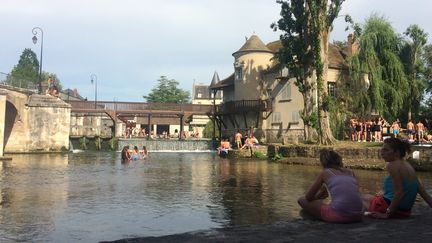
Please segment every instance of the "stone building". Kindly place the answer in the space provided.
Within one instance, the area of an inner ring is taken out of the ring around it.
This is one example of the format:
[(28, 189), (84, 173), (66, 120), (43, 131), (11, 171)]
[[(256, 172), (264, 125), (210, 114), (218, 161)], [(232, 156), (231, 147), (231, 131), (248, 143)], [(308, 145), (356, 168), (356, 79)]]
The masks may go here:
[[(244, 132), (252, 132), (262, 142), (295, 142), (303, 139), (304, 127), (300, 114), (303, 108), (303, 98), (287, 69), (281, 67), (274, 54), (282, 47), (280, 40), (264, 44), (260, 38), (255, 34), (248, 38), (240, 49), (232, 54), (234, 58), (234, 73), (209, 87), (215, 92), (222, 91), (224, 95), (222, 104), (218, 106), (215, 114), (216, 120), (221, 128), (222, 136), (231, 136), (238, 130)], [(345, 63), (346, 53), (336, 46), (329, 44), (329, 68), (325, 85), (330, 96), (335, 94), (337, 81), (344, 77), (343, 72), (346, 68)]]
[[(208, 84), (196, 83), (194, 81), (192, 92), (192, 104), (211, 105), (215, 104), (216, 105), (220, 105), (222, 101), (223, 95), (223, 91), (219, 92), (213, 93)], [(210, 120), (209, 115), (193, 115), (189, 124), (189, 130), (191, 131), (198, 132), (198, 134), (202, 134), (204, 129), (206, 125)], [(217, 72), (215, 72), (213, 76), (211, 84), (220, 82), (220, 80)]]

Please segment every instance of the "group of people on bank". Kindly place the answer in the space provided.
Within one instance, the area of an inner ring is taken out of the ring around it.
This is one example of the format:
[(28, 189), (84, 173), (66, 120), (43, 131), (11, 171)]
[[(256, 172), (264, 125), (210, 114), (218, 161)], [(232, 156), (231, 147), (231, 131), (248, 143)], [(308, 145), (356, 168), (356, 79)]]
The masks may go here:
[(143, 150), (139, 150), (137, 146), (133, 146), (135, 147), (131, 150), (130, 151), (129, 146), (124, 146), (121, 152), (121, 159), (123, 163), (126, 162), (128, 162), (132, 160), (142, 160), (146, 159), (149, 153), (146, 147), (147, 146), (143, 146), (142, 149)]
[(429, 121), (425, 120), (425, 124), (420, 120), (416, 122), (410, 119), (407, 123), (406, 126), (402, 126), (401, 122), (397, 119), (391, 124), (384, 119), (380, 117), (375, 119), (363, 119), (365, 120), (354, 118), (350, 119), (349, 129), (350, 131), (352, 141), (365, 142), (382, 142), (384, 139), (384, 135), (395, 137), (399, 137), (403, 136), (407, 138), (410, 143), (432, 142), (432, 135), (427, 132), (432, 129), (430, 126)]
[[(259, 142), (257, 138), (252, 134), (247, 135), (246, 133), (243, 137), (243, 135), (238, 129), (233, 138), (234, 138), (235, 144), (234, 148), (239, 149), (248, 149), (250, 150), (259, 146)], [(229, 139), (225, 137), (221, 139), (220, 144), (220, 145), (217, 149), (218, 154), (222, 157), (226, 157), (228, 155), (228, 151), (233, 149), (233, 148)]]
[[(392, 137), (385, 139), (380, 154), (386, 163), (388, 174), (384, 179), (383, 191), (373, 195), (360, 193), (359, 186), (353, 171), (343, 166), (342, 157), (335, 151), (324, 149), (320, 151), (320, 160), (323, 170), (316, 179), (305, 195), (298, 200), (299, 205), (307, 212), (317, 218), (327, 222), (338, 223), (348, 223), (361, 221), (363, 216), (367, 216), (380, 219), (395, 218), (405, 218), (411, 216), (411, 210), (416, 200), (417, 194), (421, 196), (430, 207), (432, 207), (432, 198), (426, 191), (411, 165), (405, 159), (406, 155), (410, 153), (410, 145), (407, 141)], [(322, 201), (330, 195), (331, 200), (328, 204)]]

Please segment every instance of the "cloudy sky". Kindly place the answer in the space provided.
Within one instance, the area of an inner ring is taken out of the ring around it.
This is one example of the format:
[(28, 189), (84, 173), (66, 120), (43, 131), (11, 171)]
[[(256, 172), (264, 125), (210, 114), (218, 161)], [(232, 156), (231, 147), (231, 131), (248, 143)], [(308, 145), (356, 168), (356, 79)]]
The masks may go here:
[[(209, 84), (216, 70), (222, 80), (233, 72), (233, 58), (231, 54), (239, 49), (247, 37), (255, 32), (265, 43), (278, 39), (278, 33), (271, 30), (269, 25), (279, 19), (280, 5), (274, 0), (172, 0), (157, 1), (141, 0), (0, 0), (0, 25), (1, 29), (0, 56), (0, 72), (9, 73), (17, 63), (20, 55), (25, 48), (32, 48), (40, 56), (40, 44), (32, 44), (32, 28), (38, 26), (44, 30), (43, 61), (43, 70), (57, 74), (64, 88), (77, 88), (80, 94), (90, 100), (94, 99), (95, 88), (90, 81), (90, 74), (96, 74), (98, 78), (98, 100), (137, 101), (145, 101), (142, 97), (157, 85), (158, 78), (163, 75), (180, 82), (180, 88), (191, 91), (193, 82)], [(430, 34), (428, 42), (432, 42), (432, 29), (430, 13), (432, 0), (413, 0), (408, 2), (400, 0), (346, 0), (340, 14), (350, 14), (354, 20), (361, 23), (374, 12), (384, 15), (400, 34), (411, 24), (417, 24)], [(343, 41), (348, 33), (344, 31), (346, 25), (340, 17), (335, 23), (335, 27), (331, 39)]]

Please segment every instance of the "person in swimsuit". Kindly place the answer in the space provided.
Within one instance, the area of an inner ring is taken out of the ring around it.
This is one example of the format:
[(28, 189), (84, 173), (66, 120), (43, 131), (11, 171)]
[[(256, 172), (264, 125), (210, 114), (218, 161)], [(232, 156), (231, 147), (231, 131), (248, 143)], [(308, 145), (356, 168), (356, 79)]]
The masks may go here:
[(398, 137), (400, 127), (398, 122), (396, 121), (394, 121), (391, 127), (392, 127), (393, 131), (393, 135), (395, 139), (396, 138)]
[(130, 153), (129, 152), (129, 148), (128, 146), (124, 146), (121, 152), (121, 159), (123, 163), (126, 162), (130, 161), (131, 159)]
[(368, 208), (368, 212), (365, 213), (371, 217), (384, 219), (389, 218), (400, 218), (409, 217), (418, 193), (423, 198), (430, 207), (432, 207), (432, 197), (428, 194), (420, 181), (417, 177), (415, 171), (411, 165), (403, 159), (407, 153), (410, 153), (410, 145), (407, 141), (403, 141), (397, 138), (389, 138), (384, 140), (384, 144), (380, 152), (381, 157), (387, 162), (387, 170), (389, 175), (384, 178), (384, 182), (383, 193), (379, 193), (375, 195), (366, 194), (362, 196), (364, 201), (364, 206)]
[[(362, 211), (363, 207), (362, 200), (360, 195), (357, 181), (352, 170), (343, 167), (342, 159), (340, 155), (334, 151), (326, 149), (320, 150), (320, 161), (324, 169), (320, 174), (307, 192), (306, 195), (298, 199), (298, 203), (307, 213), (311, 214), (315, 217), (324, 221), (334, 223), (345, 223), (358, 222), (362, 220)], [(322, 201), (329, 193), (331, 197), (331, 201), (328, 205)]]
[(139, 160), (141, 159), (141, 155), (140, 154), (137, 146), (134, 146), (134, 150), (133, 148), (131, 159), (134, 160)]
[(146, 146), (143, 146), (142, 148), (141, 155), (143, 159), (147, 158), (148, 154), (148, 150), (147, 150)]
[(238, 129), (237, 132), (235, 135), (235, 140), (237, 148), (237, 149), (241, 149), (242, 145), (242, 140), (241, 142), (242, 138), (242, 135)]
[(415, 129), (415, 128), (414, 124), (411, 119), (410, 118), (407, 124), (407, 131), (409, 138), (410, 141), (414, 141)]

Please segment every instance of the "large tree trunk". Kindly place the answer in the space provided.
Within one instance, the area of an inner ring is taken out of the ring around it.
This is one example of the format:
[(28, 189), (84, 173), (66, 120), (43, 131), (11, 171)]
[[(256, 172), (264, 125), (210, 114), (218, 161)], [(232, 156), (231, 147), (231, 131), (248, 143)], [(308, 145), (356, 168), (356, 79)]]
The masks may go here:
[[(304, 92), (302, 93), (304, 102), (303, 117), (305, 117), (310, 118), (312, 115), (314, 111), (313, 109), (315, 105), (314, 96), (314, 89), (312, 89), (313, 85), (312, 87), (311, 79), (307, 79), (309, 80), (305, 82), (309, 88)], [(316, 129), (312, 127), (312, 123), (308, 122), (309, 118), (304, 120), (304, 135), (305, 141), (316, 141), (317, 133)]]
[(328, 29), (320, 31), (320, 56), (323, 63), (323, 71), (321, 77), (317, 77), (318, 81), (320, 79), (323, 85), (320, 87), (318, 87), (319, 93), (318, 97), (319, 103), (318, 110), (319, 108), (319, 116), (320, 130), (321, 128), (319, 139), (320, 144), (329, 145), (333, 144), (336, 140), (333, 135), (331, 131), (330, 123), (329, 118), (330, 115), (328, 110), (322, 105), (325, 97), (327, 96), (327, 85), (328, 63), (329, 63), (328, 59), (329, 33)]

